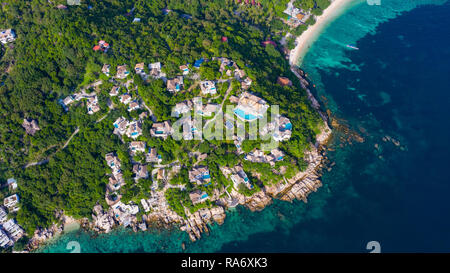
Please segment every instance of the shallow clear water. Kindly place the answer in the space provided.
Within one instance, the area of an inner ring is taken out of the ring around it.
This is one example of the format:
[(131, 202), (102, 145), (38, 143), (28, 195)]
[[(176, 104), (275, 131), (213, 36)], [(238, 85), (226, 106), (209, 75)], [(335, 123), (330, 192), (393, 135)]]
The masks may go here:
[[(337, 116), (344, 119), (365, 138), (365, 142), (341, 145), (337, 139), (329, 156), (337, 164), (323, 176), (323, 187), (311, 195), (307, 204), (300, 202), (289, 203), (277, 201), (262, 212), (253, 213), (243, 208), (237, 208), (229, 213), (223, 226), (212, 225), (211, 233), (196, 243), (190, 243), (186, 234), (177, 230), (133, 233), (125, 230), (95, 237), (79, 231), (63, 235), (41, 251), (46, 252), (69, 252), (66, 248), (68, 241), (79, 241), (82, 252), (182, 252), (181, 245), (184, 241), (188, 252), (366, 252), (367, 241), (380, 241), (382, 251), (449, 251), (450, 242), (448, 213), (450, 205), (446, 199), (450, 188), (450, 178), (447, 171), (450, 133), (449, 120), (450, 52), (448, 45), (450, 38), (450, 4), (445, 1), (415, 1), (381, 0), (381, 6), (370, 6), (364, 3), (353, 7), (327, 28), (307, 54), (302, 65), (317, 85), (318, 95)], [(387, 135), (400, 142), (399, 146), (382, 138)], [(360, 50), (348, 49), (347, 44), (355, 44)], [(434, 5), (417, 5), (427, 3)]]

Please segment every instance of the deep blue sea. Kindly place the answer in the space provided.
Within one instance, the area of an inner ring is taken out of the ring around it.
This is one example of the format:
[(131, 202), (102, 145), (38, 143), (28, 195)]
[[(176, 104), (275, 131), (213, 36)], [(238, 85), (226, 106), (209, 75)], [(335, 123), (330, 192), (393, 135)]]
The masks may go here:
[[(179, 231), (159, 231), (134, 233), (124, 230), (95, 237), (80, 231), (65, 234), (41, 250), (45, 252), (68, 252), (65, 247), (69, 241), (79, 241), (82, 252), (182, 252), (181, 243), (186, 243), (186, 252), (368, 252), (365, 245), (370, 241), (380, 242), (382, 252), (450, 252), (450, 197), (449, 153), (450, 127), (450, 1), (381, 0), (381, 6), (369, 5), (364, 2), (350, 8), (323, 32), (305, 57), (301, 66), (315, 82), (318, 96), (337, 117), (346, 121), (350, 127), (364, 137), (364, 143), (344, 143), (335, 138), (328, 156), (335, 163), (332, 170), (323, 174), (323, 187), (311, 195), (307, 204), (300, 202), (289, 203), (277, 201), (262, 212), (253, 213), (241, 207), (229, 212), (223, 226), (212, 225), (211, 233), (198, 242), (190, 243), (186, 234)], [(360, 50), (347, 49), (346, 44), (355, 44)]]

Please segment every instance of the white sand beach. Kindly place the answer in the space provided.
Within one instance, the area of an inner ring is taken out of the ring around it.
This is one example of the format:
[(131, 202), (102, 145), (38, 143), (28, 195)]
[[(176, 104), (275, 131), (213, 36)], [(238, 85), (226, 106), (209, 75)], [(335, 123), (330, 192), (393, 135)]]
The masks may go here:
[(300, 64), (303, 58), (314, 41), (318, 38), (320, 34), (325, 28), (330, 23), (344, 12), (346, 8), (353, 4), (363, 1), (364, 0), (333, 0), (329, 7), (325, 9), (322, 15), (316, 17), (316, 23), (311, 26), (299, 36), (296, 39), (296, 46), (291, 52), (289, 57), (289, 61), (291, 65)]
[(70, 231), (78, 230), (80, 227), (80, 221), (73, 218), (65, 215), (64, 218), (64, 232), (72, 232)]

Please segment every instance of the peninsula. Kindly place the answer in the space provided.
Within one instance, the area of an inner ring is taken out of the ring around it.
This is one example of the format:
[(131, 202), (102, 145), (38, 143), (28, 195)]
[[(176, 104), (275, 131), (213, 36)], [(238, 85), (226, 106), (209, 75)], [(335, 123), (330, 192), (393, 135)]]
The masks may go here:
[[(324, 147), (331, 134), (327, 117), (310, 90), (310, 82), (292, 60), (304, 52), (311, 32), (318, 32), (330, 17), (349, 1), (307, 0), (285, 1), (275, 4), (270, 1), (197, 1), (188, 7), (181, 1), (135, 1), (127, 0), (104, 5), (103, 0), (72, 6), (59, 1), (31, 7), (24, 1), (15, 1), (1, 7), (0, 28), (4, 34), (0, 69), (2, 109), (0, 151), (1, 180), (6, 180), (2, 193), (5, 207), (2, 211), (0, 241), (6, 251), (30, 251), (74, 223), (99, 233), (107, 233), (120, 226), (143, 231), (156, 227), (178, 227), (188, 233), (192, 241), (198, 240), (212, 222), (223, 223), (228, 209), (241, 204), (253, 211), (264, 209), (275, 198), (287, 201), (300, 200), (307, 202), (307, 196), (321, 187), (320, 172), (325, 156)], [(24, 14), (42, 14), (44, 23), (29, 15), (17, 20), (16, 10), (22, 10)], [(34, 56), (31, 60), (27, 53), (31, 47)]]

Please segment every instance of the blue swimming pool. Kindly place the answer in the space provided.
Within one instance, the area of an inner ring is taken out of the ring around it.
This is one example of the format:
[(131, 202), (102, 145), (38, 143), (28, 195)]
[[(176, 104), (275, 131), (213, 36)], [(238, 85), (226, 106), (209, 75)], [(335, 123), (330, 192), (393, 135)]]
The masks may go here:
[(251, 114), (247, 114), (242, 110), (238, 108), (237, 107), (234, 111), (235, 114), (241, 118), (244, 119), (248, 121), (252, 121), (257, 119), (257, 117)]
[(204, 59), (202, 58), (200, 59), (195, 61), (194, 66), (194, 67), (199, 68), (204, 61)]
[(285, 124), (284, 128), (287, 130), (291, 130), (292, 128), (292, 124), (290, 123), (286, 123), (288, 124)]

